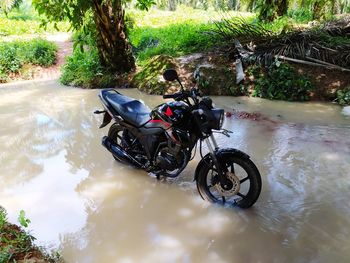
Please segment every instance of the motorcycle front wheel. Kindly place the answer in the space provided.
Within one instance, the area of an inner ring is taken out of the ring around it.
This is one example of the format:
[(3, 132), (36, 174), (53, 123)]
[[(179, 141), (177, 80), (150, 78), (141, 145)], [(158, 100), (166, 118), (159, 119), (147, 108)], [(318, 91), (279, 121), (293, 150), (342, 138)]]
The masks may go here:
[(216, 203), (231, 206), (237, 206), (241, 208), (249, 208), (256, 202), (260, 194), (262, 185), (260, 173), (254, 163), (248, 158), (244, 158), (232, 155), (218, 160), (219, 164), (225, 175), (226, 181), (223, 186), (220, 182), (218, 173), (214, 164), (211, 160), (205, 163), (200, 169), (197, 180), (197, 188), (203, 199)]

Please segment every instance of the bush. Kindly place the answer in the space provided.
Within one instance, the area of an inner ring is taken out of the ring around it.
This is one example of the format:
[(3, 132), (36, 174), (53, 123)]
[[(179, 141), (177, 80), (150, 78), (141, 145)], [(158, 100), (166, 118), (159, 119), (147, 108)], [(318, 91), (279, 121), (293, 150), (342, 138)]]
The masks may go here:
[(5, 74), (12, 72), (18, 72), (18, 71), (21, 67), (23, 63), (23, 59), (22, 61), (18, 56), (18, 46), (15, 42), (14, 44), (10, 43), (0, 43), (0, 72), (4, 73)]
[(350, 87), (346, 88), (342, 90), (338, 90), (336, 94), (337, 96), (336, 100), (339, 104), (343, 106), (346, 105), (350, 105)]
[(78, 48), (74, 50), (72, 55), (68, 57), (65, 64), (62, 69), (62, 74), (60, 80), (62, 84), (67, 85), (78, 86), (86, 88), (103, 88), (108, 87), (113, 84), (115, 80), (115, 76), (108, 73), (101, 65), (99, 61), (98, 53), (96, 48), (92, 48), (89, 50), (83, 51)]
[(280, 64), (280, 62), (275, 62), (268, 70), (254, 66), (250, 68), (248, 72), (254, 76), (254, 85), (255, 87), (252, 95), (256, 97), (266, 98), (275, 100), (298, 101), (305, 101), (309, 100), (310, 93), (313, 89), (312, 85), (308, 78), (297, 73), (293, 68), (286, 64)]
[(26, 47), (25, 55), (27, 62), (38, 65), (43, 66), (49, 66), (55, 63), (56, 58), (57, 46), (51, 42), (41, 39), (35, 39), (31, 41), (30, 41), (28, 45)]
[(55, 63), (57, 49), (56, 45), (46, 40), (40, 39), (35, 39), (25, 42), (20, 41), (8, 42), (0, 42), (0, 82), (5, 82), (8, 80), (8, 76), (12, 73), (18, 73), (21, 69), (24, 64), (31, 64), (43, 66), (49, 66)]

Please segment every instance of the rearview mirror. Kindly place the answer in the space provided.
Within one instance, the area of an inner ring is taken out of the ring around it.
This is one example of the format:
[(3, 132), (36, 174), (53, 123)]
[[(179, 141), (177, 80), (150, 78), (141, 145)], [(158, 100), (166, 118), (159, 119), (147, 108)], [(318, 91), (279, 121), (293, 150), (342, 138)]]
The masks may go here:
[(168, 81), (173, 81), (177, 79), (178, 79), (178, 75), (176, 71), (177, 70), (172, 69), (169, 69), (165, 70), (163, 74), (163, 78)]

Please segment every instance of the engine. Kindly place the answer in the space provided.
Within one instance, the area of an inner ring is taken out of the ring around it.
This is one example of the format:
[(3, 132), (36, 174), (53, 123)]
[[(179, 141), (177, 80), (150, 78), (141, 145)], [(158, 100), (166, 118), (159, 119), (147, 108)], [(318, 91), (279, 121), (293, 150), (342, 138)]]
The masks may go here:
[(187, 151), (183, 149), (178, 145), (168, 142), (170, 143), (166, 146), (160, 149), (156, 158), (156, 166), (162, 170), (162, 175), (164, 175), (170, 177), (176, 177), (186, 166), (189, 160)]

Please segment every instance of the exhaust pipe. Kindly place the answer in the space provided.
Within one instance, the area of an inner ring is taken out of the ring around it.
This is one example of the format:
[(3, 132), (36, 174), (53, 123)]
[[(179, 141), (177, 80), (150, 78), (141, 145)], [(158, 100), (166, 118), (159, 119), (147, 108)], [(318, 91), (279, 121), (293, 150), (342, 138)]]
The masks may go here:
[(111, 139), (107, 136), (104, 136), (102, 139), (102, 144), (107, 150), (111, 152), (116, 159), (123, 163), (127, 164), (132, 165), (138, 168), (143, 168), (143, 165), (136, 160), (130, 155), (121, 147), (118, 145), (113, 143)]

